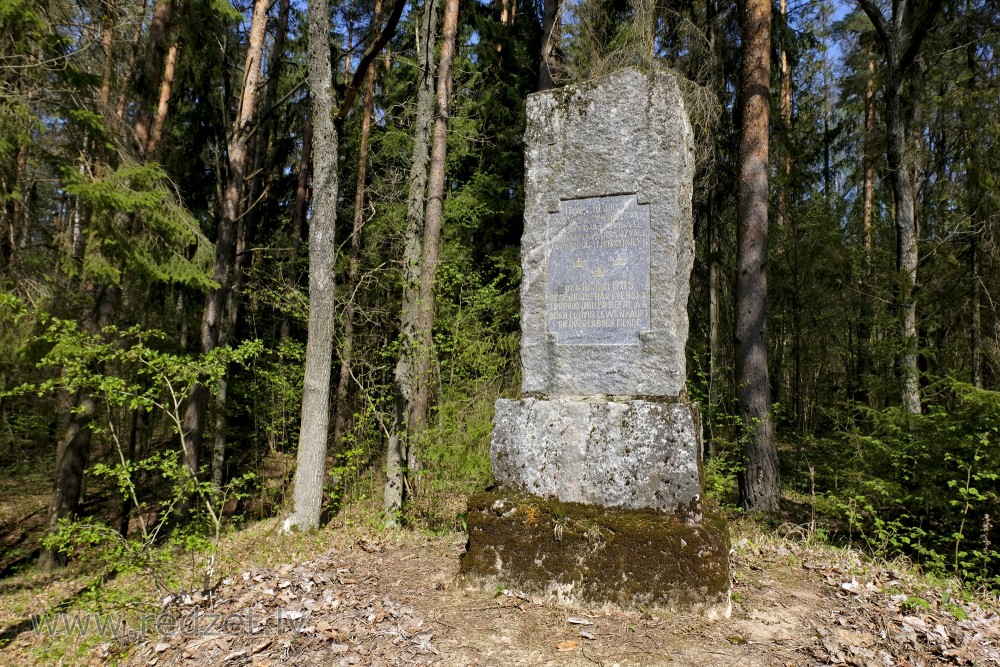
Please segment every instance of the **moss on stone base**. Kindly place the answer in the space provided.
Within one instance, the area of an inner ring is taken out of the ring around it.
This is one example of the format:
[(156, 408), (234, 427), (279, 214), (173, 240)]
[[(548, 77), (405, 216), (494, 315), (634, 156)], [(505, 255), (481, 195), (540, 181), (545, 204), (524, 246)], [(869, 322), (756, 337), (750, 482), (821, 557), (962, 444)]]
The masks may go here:
[(709, 616), (728, 615), (730, 607), (729, 548), (728, 528), (722, 511), (706, 502), (700, 522), (685, 513), (668, 514), (653, 510), (627, 510), (546, 499), (504, 489), (478, 493), (469, 499), (467, 518), (469, 540), (458, 574), (460, 583), (487, 587), (501, 586), (521, 591), (535, 599), (576, 606), (611, 604), (625, 608), (702, 612)]

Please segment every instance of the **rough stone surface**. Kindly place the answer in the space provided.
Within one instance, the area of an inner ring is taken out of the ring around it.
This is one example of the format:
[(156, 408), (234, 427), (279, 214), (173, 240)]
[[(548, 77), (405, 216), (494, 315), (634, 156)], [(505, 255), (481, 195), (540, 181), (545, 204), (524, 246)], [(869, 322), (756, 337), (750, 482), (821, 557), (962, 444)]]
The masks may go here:
[(522, 399), (497, 401), (490, 458), (501, 490), (471, 497), (467, 517), (469, 540), (459, 577), (468, 584), (516, 588), (538, 599), (571, 605), (609, 604), (629, 608), (654, 608), (729, 616), (728, 533), (723, 515), (703, 500), (699, 411), (685, 396), (688, 293), (693, 261), (692, 195), (694, 170), (693, 137), (676, 78), (656, 69), (648, 73), (628, 69), (579, 85), (532, 95), (527, 100), (525, 225), (522, 240), (521, 331)]
[[(663, 70), (645, 74), (631, 68), (588, 83), (530, 95), (527, 102), (525, 227), (522, 239), (522, 338), (523, 392), (536, 395), (591, 396), (599, 395), (678, 396), (684, 392), (689, 281), (693, 263), (692, 195), (694, 167), (693, 136), (676, 79)], [(565, 299), (567, 284), (592, 297), (602, 292), (610, 298), (588, 315)], [(565, 318), (575, 317), (579, 326), (562, 331), (554, 323), (555, 306), (570, 307)], [(594, 327), (594, 320), (627, 320), (624, 324)], [(648, 287), (641, 283), (648, 274)]]
[(493, 587), (499, 585), (522, 592), (536, 601), (579, 607), (610, 604), (626, 608), (642, 608), (648, 611), (701, 611), (707, 618), (730, 616), (729, 536), (726, 522), (717, 508), (708, 504), (701, 521), (686, 521), (683, 513), (668, 514), (653, 510), (618, 510), (542, 499), (502, 488), (470, 497), (467, 519), (470, 540), (460, 566), (459, 581), (462, 585)]
[(541, 497), (554, 497), (561, 501), (595, 504), (610, 507), (659, 509), (665, 511), (687, 511), (699, 516), (703, 484), (700, 463), (700, 419), (696, 404), (680, 400), (672, 402), (539, 399), (497, 400), (491, 449), (491, 456), (495, 478), (501, 483)]

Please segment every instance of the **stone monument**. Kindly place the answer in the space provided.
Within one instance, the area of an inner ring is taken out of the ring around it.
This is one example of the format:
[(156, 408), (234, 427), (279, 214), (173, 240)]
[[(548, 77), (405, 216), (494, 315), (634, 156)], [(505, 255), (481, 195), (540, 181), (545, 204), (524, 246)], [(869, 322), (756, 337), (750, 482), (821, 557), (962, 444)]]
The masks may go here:
[(693, 137), (676, 78), (667, 72), (628, 69), (579, 85), (530, 95), (527, 102), (525, 219), (522, 243), (521, 329), (522, 399), (497, 401), (490, 455), (497, 485), (470, 498), (467, 519), (469, 542), (458, 577), (467, 584), (515, 588), (533, 597), (576, 606), (611, 603), (619, 606), (701, 611), (710, 616), (729, 614), (728, 530), (722, 513), (705, 503), (701, 455), (701, 425), (697, 406), (685, 398), (685, 345), (688, 331), (687, 304), (693, 260), (692, 190), (694, 170)]

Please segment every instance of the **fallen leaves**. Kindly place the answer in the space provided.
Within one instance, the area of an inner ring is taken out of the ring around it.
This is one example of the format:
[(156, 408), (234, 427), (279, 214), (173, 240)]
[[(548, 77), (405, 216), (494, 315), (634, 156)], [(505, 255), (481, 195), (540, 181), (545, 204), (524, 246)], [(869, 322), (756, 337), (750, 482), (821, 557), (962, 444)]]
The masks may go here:
[(869, 568), (861, 578), (853, 573), (848, 582), (841, 567), (828, 567), (824, 577), (826, 583), (838, 589), (836, 594), (849, 602), (831, 623), (818, 625), (816, 629), (820, 645), (819, 656), (836, 665), (844, 664), (868, 667), (875, 665), (912, 666), (930, 664), (1000, 664), (1000, 654), (995, 645), (1000, 633), (1000, 617), (971, 602), (952, 603), (948, 606), (936, 601), (943, 594), (920, 591), (902, 592), (902, 588), (913, 585), (903, 573), (887, 569)]
[[(284, 565), (276, 570), (249, 571), (226, 579), (213, 596), (193, 594), (169, 602), (172, 611), (184, 618), (229, 618), (225, 633), (220, 626), (187, 635), (177, 634), (153, 645), (145, 644), (132, 656), (135, 664), (182, 665), (221, 664), (265, 666), (283, 664), (336, 666), (361, 665), (425, 665), (437, 662), (441, 652), (435, 644), (432, 628), (400, 602), (375, 592), (376, 580), (342, 562), (332, 552), (298, 565)], [(380, 553), (383, 548), (370, 542), (358, 544), (365, 553)]]

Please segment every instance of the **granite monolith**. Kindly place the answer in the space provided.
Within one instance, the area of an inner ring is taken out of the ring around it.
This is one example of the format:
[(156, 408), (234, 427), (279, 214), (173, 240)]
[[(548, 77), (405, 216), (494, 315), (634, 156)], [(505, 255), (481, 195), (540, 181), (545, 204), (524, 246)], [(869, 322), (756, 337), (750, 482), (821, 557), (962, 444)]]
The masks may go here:
[(529, 595), (572, 605), (607, 603), (729, 615), (728, 533), (723, 515), (705, 501), (698, 406), (686, 397), (687, 302), (694, 255), (692, 205), (694, 168), (693, 134), (676, 77), (667, 71), (628, 69), (585, 83), (531, 95), (527, 100), (525, 217), (522, 240), (521, 331), (522, 397), (497, 401), (490, 452), (497, 486), (469, 500), (469, 544), (459, 575), (464, 582), (514, 587)]

